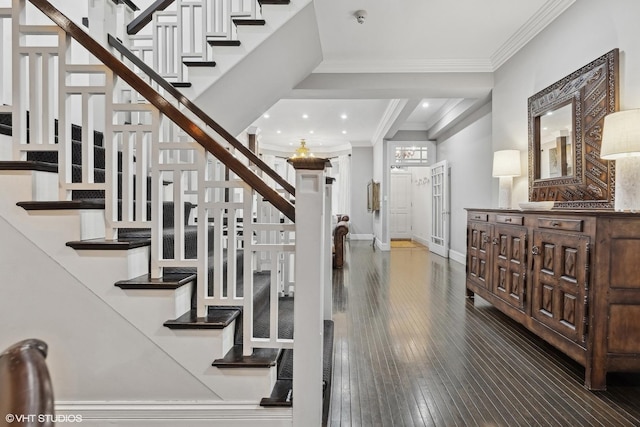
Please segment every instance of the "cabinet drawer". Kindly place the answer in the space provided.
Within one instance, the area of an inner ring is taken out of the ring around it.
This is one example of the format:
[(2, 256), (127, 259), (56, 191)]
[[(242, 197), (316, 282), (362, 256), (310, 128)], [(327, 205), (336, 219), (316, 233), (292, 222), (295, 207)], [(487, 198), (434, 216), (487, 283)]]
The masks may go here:
[(496, 218), (496, 222), (505, 224), (522, 225), (524, 224), (524, 218), (523, 216), (515, 215), (497, 215)]
[(583, 228), (583, 220), (575, 219), (544, 218), (538, 218), (538, 228), (555, 229), (572, 231), (581, 232)]
[(469, 220), (479, 221), (486, 222), (488, 221), (488, 214), (484, 213), (470, 213), (469, 216)]

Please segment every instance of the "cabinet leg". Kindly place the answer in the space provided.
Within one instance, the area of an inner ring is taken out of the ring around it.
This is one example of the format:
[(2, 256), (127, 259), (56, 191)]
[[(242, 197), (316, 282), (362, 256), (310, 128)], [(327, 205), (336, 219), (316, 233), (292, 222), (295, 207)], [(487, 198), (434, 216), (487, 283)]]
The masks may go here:
[(606, 370), (602, 366), (591, 366), (587, 366), (585, 372), (585, 387), (592, 391), (606, 391)]
[(468, 288), (466, 288), (466, 297), (473, 300), (475, 295), (473, 291)]

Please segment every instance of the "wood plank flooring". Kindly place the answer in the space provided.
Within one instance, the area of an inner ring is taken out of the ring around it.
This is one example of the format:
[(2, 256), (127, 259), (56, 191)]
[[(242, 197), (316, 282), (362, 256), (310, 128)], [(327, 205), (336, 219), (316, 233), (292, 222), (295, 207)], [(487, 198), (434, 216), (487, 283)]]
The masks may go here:
[(465, 266), (431, 254), (425, 248), (393, 249), (389, 252), (374, 251), (369, 242), (349, 242), (345, 269), (333, 271), (335, 337), (330, 422), (332, 426), (640, 426), (640, 374), (610, 374), (607, 392), (590, 392), (583, 387), (584, 369), (479, 298), (474, 302), (464, 298)]

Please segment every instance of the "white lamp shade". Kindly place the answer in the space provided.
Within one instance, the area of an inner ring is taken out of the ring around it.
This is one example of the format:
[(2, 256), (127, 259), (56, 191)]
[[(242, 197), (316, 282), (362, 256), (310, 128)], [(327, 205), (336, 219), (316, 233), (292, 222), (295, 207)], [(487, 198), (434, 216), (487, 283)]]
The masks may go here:
[(623, 157), (640, 156), (640, 109), (634, 109), (612, 113), (605, 116), (604, 120), (603, 137), (602, 135), (600, 158), (607, 160), (614, 160)]
[(493, 163), (493, 177), (509, 177), (520, 176), (521, 172), (520, 151), (518, 150), (502, 150), (494, 152)]

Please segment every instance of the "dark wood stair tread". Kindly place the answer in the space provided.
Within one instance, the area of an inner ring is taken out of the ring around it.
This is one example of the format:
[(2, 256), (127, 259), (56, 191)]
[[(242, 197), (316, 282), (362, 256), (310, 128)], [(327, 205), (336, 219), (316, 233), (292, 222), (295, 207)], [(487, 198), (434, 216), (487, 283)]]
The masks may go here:
[(208, 42), (208, 44), (212, 46), (240, 46), (240, 40), (210, 39), (206, 41)]
[(283, 380), (277, 380), (275, 384), (270, 397), (261, 399), (260, 406), (267, 407), (292, 407), (292, 380), (281, 379)]
[[(293, 356), (293, 350), (283, 350), (278, 360), (278, 378), (269, 398), (261, 399), (260, 406), (271, 407), (287, 407), (292, 406)], [(323, 425), (327, 425), (328, 409), (330, 400), (333, 360), (334, 323), (330, 320), (325, 320), (323, 325), (324, 329), (323, 338), (323, 396)]]
[(65, 245), (77, 250), (127, 250), (141, 247), (150, 246), (150, 238), (146, 237), (125, 237), (114, 240), (107, 240), (103, 238), (67, 242)]
[(233, 22), (236, 26), (240, 25), (253, 26), (262, 26), (266, 24), (266, 21), (263, 19), (252, 19), (236, 18), (232, 20), (234, 21)]
[(115, 286), (119, 287), (122, 289), (145, 289), (152, 290), (173, 289), (177, 289), (182, 286), (191, 282), (196, 279), (197, 275), (193, 273), (166, 273), (160, 278), (152, 278), (150, 274), (146, 274), (129, 280), (122, 280), (115, 283)]
[(234, 345), (225, 356), (224, 358), (215, 360), (211, 365), (221, 368), (266, 368), (275, 366), (278, 357), (279, 351), (278, 349), (259, 348), (254, 350), (251, 356), (243, 356), (242, 351), (242, 345)]
[(190, 67), (215, 67), (217, 62), (213, 61), (197, 61), (185, 60), (184, 59), (183, 64)]
[(0, 170), (26, 170), (48, 172), (57, 173), (58, 169), (57, 165), (43, 162), (26, 160), (27, 161), (0, 161)]
[(241, 310), (238, 308), (221, 308), (217, 307), (213, 309), (209, 309), (208, 314), (204, 317), (198, 317), (195, 309), (191, 310), (183, 315), (176, 319), (165, 322), (164, 326), (170, 329), (222, 329), (230, 325), (240, 314)]
[(267, 4), (272, 5), (286, 5), (290, 4), (290, 0), (258, 0), (261, 5)]
[(50, 201), (28, 201), (18, 202), (17, 206), (29, 211), (46, 210), (64, 210), (97, 209), (105, 209), (105, 204), (104, 199), (84, 199), (80, 200)]
[(187, 88), (192, 86), (193, 85), (189, 82), (170, 82), (173, 87), (178, 88)]

